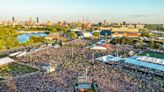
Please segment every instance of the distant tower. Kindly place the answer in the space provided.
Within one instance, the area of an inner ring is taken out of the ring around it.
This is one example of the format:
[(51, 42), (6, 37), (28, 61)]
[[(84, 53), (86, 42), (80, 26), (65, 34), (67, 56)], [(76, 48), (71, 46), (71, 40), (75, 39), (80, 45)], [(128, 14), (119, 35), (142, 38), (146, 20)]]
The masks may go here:
[(85, 24), (86, 23), (84, 17), (83, 17), (82, 21), (83, 19), (83, 24)]
[(100, 22), (98, 24), (99, 26), (103, 26), (101, 25), (104, 23)]
[(108, 25), (108, 21), (106, 20), (104, 20), (104, 25)]
[(47, 24), (48, 26), (52, 25), (51, 21), (48, 21)]
[(38, 24), (39, 22), (39, 17), (36, 18), (37, 22)]
[(12, 17), (12, 22), (15, 22), (15, 17)]
[(126, 25), (126, 22), (124, 20), (123, 25)]
[(29, 22), (32, 23), (32, 17), (30, 17)]

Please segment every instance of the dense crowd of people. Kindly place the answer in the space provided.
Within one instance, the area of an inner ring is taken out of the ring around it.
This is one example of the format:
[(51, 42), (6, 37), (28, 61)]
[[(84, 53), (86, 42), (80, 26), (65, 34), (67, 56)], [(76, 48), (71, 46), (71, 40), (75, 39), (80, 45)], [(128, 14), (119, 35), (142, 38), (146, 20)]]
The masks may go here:
[(16, 59), (17, 62), (19, 62), (30, 65), (38, 67), (42, 67), (40, 66), (43, 65), (38, 63), (50, 63), (61, 64), (62, 68), (58, 71), (54, 71), (49, 74), (43, 72), (39, 72), (36, 74), (15, 79), (11, 80), (8, 80), (7, 83), (0, 83), (0, 90), (3, 92), (57, 92), (73, 92), (74, 87), (74, 83), (76, 82), (78, 76), (82, 76), (85, 75), (85, 69), (88, 68), (88, 76), (90, 76), (94, 78), (96, 84), (98, 85), (98, 89), (102, 92), (157, 92), (164, 91), (164, 82), (162, 81), (157, 80), (157, 77), (152, 75), (148, 73), (144, 73), (134, 69), (130, 69), (126, 68), (122, 64), (110, 65), (95, 61), (94, 62), (94, 57), (98, 56), (110, 54), (117, 49), (128, 51), (132, 50), (136, 52), (135, 49), (130, 48), (126, 48), (121, 46), (115, 47), (117, 46), (111, 46), (108, 50), (104, 51), (93, 51), (89, 49), (82, 46), (63, 46), (59, 48), (53, 48), (53, 47), (45, 50), (33, 53), (29, 55), (17, 58)]

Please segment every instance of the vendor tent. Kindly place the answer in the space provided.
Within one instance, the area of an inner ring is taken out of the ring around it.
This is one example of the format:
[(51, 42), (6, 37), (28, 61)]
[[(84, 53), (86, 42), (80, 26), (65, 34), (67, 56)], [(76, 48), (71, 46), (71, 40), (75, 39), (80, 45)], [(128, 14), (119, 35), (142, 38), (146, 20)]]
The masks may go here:
[(106, 50), (107, 48), (99, 46), (94, 46), (96, 47), (92, 47), (91, 50)]
[(8, 57), (3, 57), (5, 58), (0, 58), (0, 66), (5, 65), (9, 63), (14, 62), (14, 60)]

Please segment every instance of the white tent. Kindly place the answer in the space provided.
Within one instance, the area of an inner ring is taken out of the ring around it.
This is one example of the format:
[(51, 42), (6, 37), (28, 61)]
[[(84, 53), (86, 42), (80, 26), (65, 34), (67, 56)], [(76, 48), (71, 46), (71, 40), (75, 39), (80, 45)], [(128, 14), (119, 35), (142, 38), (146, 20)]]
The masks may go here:
[(153, 58), (152, 62), (155, 63), (156, 62), (156, 58)]
[(164, 64), (164, 60), (156, 58), (144, 56), (140, 57), (136, 59), (139, 60), (143, 61), (148, 62), (159, 64)]
[(164, 61), (163, 59), (162, 65), (164, 65)]
[(113, 61), (115, 62), (123, 60), (123, 58), (118, 57), (114, 57), (108, 60)]
[(16, 56), (17, 57), (19, 57), (24, 56), (28, 53), (25, 51)]
[(10, 54), (11, 58), (13, 56), (15, 56), (21, 53), (21, 51), (13, 53)]
[(157, 59), (156, 63), (160, 64), (161, 63), (161, 59)]
[(94, 36), (90, 33), (88, 32), (83, 32), (84, 39), (85, 38), (89, 38)]
[(104, 57), (100, 57), (98, 58), (94, 59), (96, 60), (104, 62), (107, 62), (108, 60)]
[(108, 48), (97, 46), (96, 47), (92, 47), (91, 50), (106, 50)]
[(108, 56), (104, 56), (97, 58), (96, 59), (96, 60), (104, 62), (108, 62), (112, 61), (116, 62), (122, 60), (123, 60), (123, 58), (117, 57), (115, 57), (111, 55), (106, 55)]
[(8, 57), (3, 57), (5, 58), (0, 58), (0, 66), (13, 62), (14, 62), (14, 60)]

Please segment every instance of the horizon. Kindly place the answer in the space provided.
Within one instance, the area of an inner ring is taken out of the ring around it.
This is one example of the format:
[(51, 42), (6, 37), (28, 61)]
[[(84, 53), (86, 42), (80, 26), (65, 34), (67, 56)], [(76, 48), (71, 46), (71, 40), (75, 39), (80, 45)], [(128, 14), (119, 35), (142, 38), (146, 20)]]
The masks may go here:
[(125, 21), (128, 23), (136, 23), (157, 24), (164, 24), (164, 12), (160, 11), (164, 9), (163, 3), (164, 5), (164, 0), (132, 0), (100, 0), (60, 0), (62, 1), (56, 0), (34, 0), (36, 1), (30, 0), (23, 0), (25, 1), (19, 0), (13, 0), (15, 1), (7, 0), (0, 0), (1, 1), (0, 6), (1, 6), (0, 13), (1, 13), (0, 17), (0, 21), (7, 20), (11, 20), (14, 16), (16, 21), (22, 21), (29, 20), (30, 15), (32, 17), (33, 21), (36, 21), (36, 17), (39, 17), (40, 22), (44, 22), (49, 20), (53, 22), (62, 21), (68, 21), (72, 22), (77, 21), (82, 21), (83, 19), (92, 21), (96, 22), (100, 22), (101, 21), (106, 20), (110, 22), (121, 22)]

